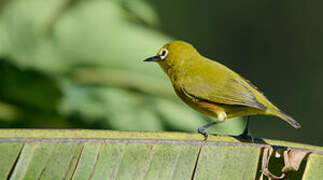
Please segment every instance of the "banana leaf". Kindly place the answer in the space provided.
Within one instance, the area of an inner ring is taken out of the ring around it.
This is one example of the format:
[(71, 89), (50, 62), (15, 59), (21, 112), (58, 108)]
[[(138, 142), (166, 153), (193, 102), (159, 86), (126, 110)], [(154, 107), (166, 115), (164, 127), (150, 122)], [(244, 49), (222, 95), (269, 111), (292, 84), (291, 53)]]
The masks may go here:
[(106, 130), (95, 130), (41, 129), (1, 129), (0, 134), (0, 179), (102, 179), (200, 179), (204, 180), (211, 179), (301, 179), (323, 179), (323, 147), (265, 139), (257, 139), (253, 142), (229, 136), (210, 136), (206, 141), (202, 135), (195, 133), (163, 132), (112, 131)]

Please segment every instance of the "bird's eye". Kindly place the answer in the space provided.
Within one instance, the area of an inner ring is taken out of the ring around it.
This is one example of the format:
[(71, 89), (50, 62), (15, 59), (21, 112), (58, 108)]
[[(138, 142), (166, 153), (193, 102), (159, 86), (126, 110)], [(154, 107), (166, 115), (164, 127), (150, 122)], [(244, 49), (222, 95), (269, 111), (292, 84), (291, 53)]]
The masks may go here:
[(162, 49), (160, 55), (161, 60), (165, 59), (168, 53), (168, 50), (166, 49)]

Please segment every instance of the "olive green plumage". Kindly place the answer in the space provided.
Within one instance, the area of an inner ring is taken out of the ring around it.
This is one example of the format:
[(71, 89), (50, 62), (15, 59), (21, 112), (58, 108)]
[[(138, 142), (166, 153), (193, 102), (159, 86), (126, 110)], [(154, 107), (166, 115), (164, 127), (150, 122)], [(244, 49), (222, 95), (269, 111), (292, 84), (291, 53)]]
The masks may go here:
[(163, 46), (158, 52), (157, 55), (146, 60), (147, 61), (153, 61), (157, 62), (169, 77), (173, 85), (177, 95), (187, 104), (198, 111), (216, 118), (222, 122), (228, 118), (259, 114), (276, 116), (284, 120), (294, 127), (299, 128), (300, 124), (292, 118), (281, 111), (275, 106), (253, 85), (247, 80), (225, 66), (217, 62), (202, 56), (191, 44), (181, 41), (172, 41)]

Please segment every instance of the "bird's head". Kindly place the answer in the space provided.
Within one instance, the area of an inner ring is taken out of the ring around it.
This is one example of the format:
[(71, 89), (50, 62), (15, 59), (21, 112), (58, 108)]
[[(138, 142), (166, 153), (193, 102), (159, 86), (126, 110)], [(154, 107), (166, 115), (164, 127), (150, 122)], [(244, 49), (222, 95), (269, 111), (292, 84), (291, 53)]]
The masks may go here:
[(186, 42), (182, 41), (171, 41), (163, 46), (157, 53), (156, 55), (148, 58), (143, 61), (148, 62), (157, 62), (163, 69), (166, 73), (170, 68), (179, 68), (187, 61), (193, 60), (195, 55), (199, 55), (199, 54), (195, 48), (190, 44)]

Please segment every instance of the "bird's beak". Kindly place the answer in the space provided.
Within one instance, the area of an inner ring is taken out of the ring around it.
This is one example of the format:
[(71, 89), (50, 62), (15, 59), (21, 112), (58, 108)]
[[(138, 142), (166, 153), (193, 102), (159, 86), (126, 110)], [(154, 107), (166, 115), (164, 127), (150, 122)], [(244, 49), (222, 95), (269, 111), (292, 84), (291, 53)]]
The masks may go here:
[(144, 60), (144, 62), (156, 62), (161, 60), (161, 57), (159, 56), (154, 56), (150, 57)]

